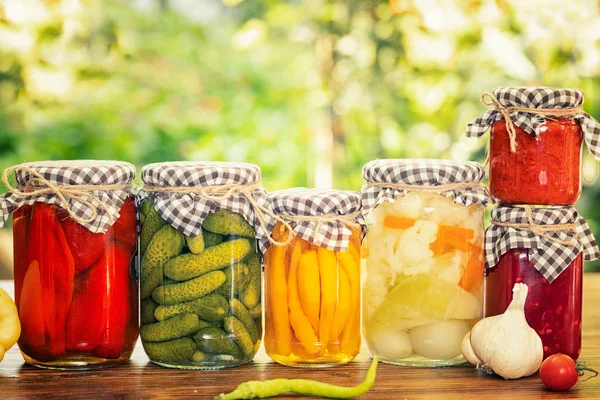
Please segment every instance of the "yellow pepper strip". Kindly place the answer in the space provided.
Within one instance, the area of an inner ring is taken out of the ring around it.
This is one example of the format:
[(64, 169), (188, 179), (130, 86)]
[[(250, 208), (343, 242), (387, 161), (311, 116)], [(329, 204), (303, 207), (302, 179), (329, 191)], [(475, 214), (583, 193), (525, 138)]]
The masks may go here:
[(348, 247), (348, 251), (352, 256), (352, 257), (356, 259), (360, 259), (360, 250), (353, 244), (355, 243), (350, 242)]
[[(301, 256), (298, 272), (298, 288), (301, 305), (309, 320), (314, 332), (318, 335), (319, 330), (319, 318), (321, 302), (321, 291), (319, 265), (316, 251), (307, 251)], [(302, 250), (298, 247), (294, 249), (294, 255), (297, 249)]]
[(288, 300), (287, 285), (285, 275), (286, 264), (285, 259), (286, 248), (274, 245), (271, 245), (269, 249), (269, 263), (267, 267), (269, 302), (275, 337), (276, 353), (282, 356), (288, 356), (291, 352), (290, 341), (291, 343), (292, 332), (289, 319), (287, 298)]
[(300, 247), (295, 247), (293, 253), (291, 260), (290, 270), (288, 284), (288, 299), (290, 314), (290, 321), (295, 334), (306, 351), (310, 354), (315, 354), (319, 352), (319, 348), (317, 345), (318, 339), (313, 330), (310, 322), (306, 315), (302, 309), (298, 292), (298, 267), (299, 263), (315, 263), (317, 260), (317, 255), (313, 252), (308, 252), (302, 255)]
[(319, 340), (325, 350), (330, 338), (337, 297), (337, 285), (338, 281), (337, 270), (337, 260), (334, 252), (324, 248), (318, 247), (317, 251), (319, 267), (321, 287), (321, 306), (319, 326)]
[(316, 359), (316, 355), (315, 354), (311, 354), (306, 351), (299, 340), (298, 340), (296, 336), (293, 336), (291, 345), (292, 353), (296, 356), (304, 360), (312, 360)]
[(338, 268), (339, 279), (338, 292), (338, 297), (331, 333), (331, 338), (339, 338), (346, 324), (351, 311), (351, 291), (348, 277), (343, 268)]
[(12, 300), (6, 291), (0, 288), (0, 361), (2, 361), (6, 352), (17, 342), (21, 332), (21, 328), (16, 305)]
[[(356, 315), (359, 305), (360, 295), (360, 280), (359, 259), (354, 258), (349, 252), (337, 252), (337, 259), (348, 278), (350, 289), (350, 315)], [(351, 339), (352, 332), (354, 331), (353, 326), (355, 322), (353, 318), (349, 318), (342, 332), (340, 341), (344, 343)]]

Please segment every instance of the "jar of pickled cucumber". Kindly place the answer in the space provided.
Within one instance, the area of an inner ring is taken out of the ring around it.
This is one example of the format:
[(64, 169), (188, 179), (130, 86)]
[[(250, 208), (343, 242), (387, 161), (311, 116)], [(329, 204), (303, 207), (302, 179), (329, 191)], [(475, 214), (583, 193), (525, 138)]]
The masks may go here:
[(544, 358), (557, 353), (565, 354), (575, 360), (579, 357), (581, 350), (582, 296), (583, 261), (593, 261), (600, 256), (595, 240), (587, 224), (573, 207), (494, 207), (491, 216), (492, 225), (486, 230), (486, 282), (485, 317), (503, 314), (512, 300), (512, 288), (516, 282), (528, 285), (528, 293), (524, 308), (526, 320), (542, 339)]
[[(6, 170), (3, 177), (9, 192), (0, 199), (0, 222), (4, 223), (12, 211), (13, 217), (15, 296), (22, 329), (18, 344), (25, 361), (38, 367), (60, 369), (89, 369), (117, 364), (130, 359), (139, 331), (137, 280), (137, 210), (131, 184), (135, 176), (135, 167), (127, 162), (82, 160), (78, 161), (47, 161), (17, 165)], [(10, 172), (14, 172), (16, 184), (9, 182)]]
[(461, 350), (461, 340), (482, 315), (484, 264), (483, 255), (484, 233), (484, 208), (488, 201), (487, 190), (480, 183), (484, 176), (483, 166), (473, 162), (459, 163), (437, 160), (392, 160), (374, 160), (364, 167), (363, 176), (366, 181), (362, 191), (362, 202), (367, 232), (362, 245), (363, 269), (366, 273), (363, 284), (363, 334), (370, 352), (384, 362), (412, 366), (447, 366), (464, 362)]
[(140, 195), (141, 208), (140, 253), (141, 338), (144, 349), (151, 361), (162, 366), (189, 369), (212, 369), (237, 366), (252, 360), (260, 345), (262, 332), (261, 292), (262, 256), (274, 224), (270, 216), (262, 212), (268, 209), (266, 194), (260, 187), (260, 168), (252, 164), (207, 162), (174, 162), (147, 165), (142, 170), (143, 190)]
[(276, 224), (272, 234), (275, 243), (271, 243), (266, 255), (265, 270), (265, 348), (268, 355), (279, 364), (298, 367), (322, 367), (333, 366), (349, 362), (359, 353), (361, 341), (360, 330), (360, 247), (361, 230), (360, 197), (357, 192), (297, 188), (270, 193), (269, 198), (275, 214), (285, 222)]

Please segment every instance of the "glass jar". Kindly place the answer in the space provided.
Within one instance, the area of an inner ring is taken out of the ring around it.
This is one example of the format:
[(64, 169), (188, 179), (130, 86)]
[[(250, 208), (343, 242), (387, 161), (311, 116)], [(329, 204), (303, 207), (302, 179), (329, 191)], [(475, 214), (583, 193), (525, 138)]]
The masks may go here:
[(536, 137), (515, 126), (517, 147), (515, 152), (511, 151), (509, 137), (504, 119), (493, 123), (491, 130), (490, 155), (490, 195), (501, 203), (510, 204), (573, 205), (579, 197), (582, 189), (580, 176), (583, 133), (579, 122), (572, 119), (548, 119), (540, 128), (540, 136)]
[[(215, 369), (238, 366), (252, 360), (260, 346), (262, 334), (261, 284), (262, 274), (262, 257), (257, 245), (257, 231), (244, 215), (224, 208), (226, 204), (239, 201), (225, 195), (207, 194), (203, 200), (201, 187), (190, 197), (190, 192), (178, 193), (175, 187), (172, 193), (149, 192), (141, 207), (140, 254), (141, 340), (146, 353), (152, 362), (165, 367), (188, 369)], [(156, 184), (151, 177), (160, 175), (193, 179), (202, 176), (201, 180), (186, 181), (190, 186), (210, 183), (216, 185), (242, 184), (245, 182), (228, 181), (226, 177), (256, 176), (259, 182), (260, 172), (257, 166), (221, 163), (162, 163), (144, 167), (142, 172), (145, 185)], [(161, 216), (169, 213), (175, 207), (183, 214), (177, 214), (173, 219), (180, 222), (176, 229)], [(197, 229), (197, 234), (184, 234), (180, 232), (190, 230)], [(205, 219), (195, 220), (200, 213), (206, 213)], [(249, 173), (240, 173), (240, 167)], [(174, 182), (175, 177), (164, 181)]]
[(529, 249), (511, 249), (502, 256), (497, 265), (486, 272), (486, 290), (485, 313), (486, 317), (504, 313), (512, 299), (512, 289), (515, 283), (523, 283), (527, 285), (529, 290), (525, 306), (525, 315), (528, 323), (538, 334), (542, 340), (544, 353), (544, 358), (556, 353), (566, 354), (575, 360), (579, 357), (581, 350), (582, 292), (583, 254), (579, 254), (571, 264), (555, 279), (550, 283), (540, 273), (529, 260)]
[(483, 206), (476, 204), (465, 206), (454, 203), (452, 199), (433, 193), (418, 192), (396, 197), (395, 202), (385, 201), (370, 212), (366, 219), (368, 232), (363, 242), (363, 264), (366, 270), (366, 278), (363, 288), (363, 334), (370, 352), (384, 362), (400, 365), (417, 366), (447, 366), (465, 362), (461, 350), (462, 339), (482, 316), (484, 262), (483, 257)]
[[(114, 365), (130, 358), (138, 336), (138, 294), (135, 276), (137, 244), (137, 210), (134, 198), (129, 194), (120, 209), (118, 219), (103, 233), (94, 233), (73, 218), (61, 206), (39, 202), (22, 205), (13, 212), (15, 297), (22, 329), (18, 344), (25, 361), (38, 367), (62, 369), (87, 369)], [(106, 174), (106, 170), (95, 168), (92, 161), (65, 166), (53, 176), (59, 176), (68, 170), (74, 176), (91, 176), (95, 174)], [(124, 168), (132, 181), (135, 171), (134, 166), (127, 164)], [(41, 172), (43, 167), (37, 166), (36, 170)], [(102, 196), (101, 201), (111, 202)]]
[[(287, 246), (270, 245), (266, 255), (265, 276), (266, 310), (265, 347), (267, 354), (275, 361), (284, 365), (300, 367), (324, 367), (348, 363), (359, 353), (361, 344), (360, 325), (360, 229), (353, 229), (347, 251), (334, 251), (294, 236)], [(273, 237), (283, 241), (289, 234), (279, 222), (274, 228)]]

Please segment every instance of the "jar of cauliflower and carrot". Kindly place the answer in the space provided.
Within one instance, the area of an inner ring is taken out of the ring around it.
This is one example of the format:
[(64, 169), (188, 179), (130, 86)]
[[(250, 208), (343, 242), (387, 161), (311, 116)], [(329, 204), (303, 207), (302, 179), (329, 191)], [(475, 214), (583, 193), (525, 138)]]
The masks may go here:
[(367, 233), (362, 244), (363, 290), (363, 334), (370, 352), (384, 362), (412, 366), (448, 366), (464, 362), (461, 352), (461, 340), (482, 315), (484, 266), (483, 251), (484, 229), (484, 211), (488, 198), (487, 191), (480, 183), (484, 176), (483, 166), (470, 162), (460, 164), (441, 160), (377, 160), (367, 164), (362, 171), (366, 182), (361, 195)]

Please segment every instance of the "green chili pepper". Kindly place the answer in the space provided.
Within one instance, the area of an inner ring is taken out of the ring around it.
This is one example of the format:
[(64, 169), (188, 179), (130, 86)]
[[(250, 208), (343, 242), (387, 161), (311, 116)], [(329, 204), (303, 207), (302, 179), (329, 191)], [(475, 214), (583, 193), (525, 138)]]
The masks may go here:
[(214, 400), (227, 400), (263, 398), (272, 397), (291, 392), (299, 394), (330, 398), (354, 398), (362, 395), (371, 389), (374, 384), (378, 360), (377, 356), (375, 356), (363, 382), (357, 386), (351, 387), (338, 386), (307, 379), (276, 379), (264, 381), (250, 381), (242, 383), (233, 392), (216, 396)]

